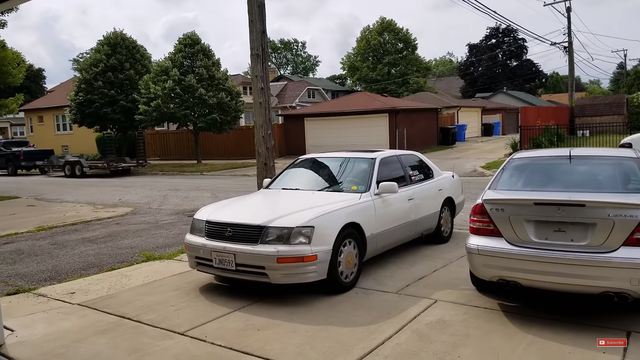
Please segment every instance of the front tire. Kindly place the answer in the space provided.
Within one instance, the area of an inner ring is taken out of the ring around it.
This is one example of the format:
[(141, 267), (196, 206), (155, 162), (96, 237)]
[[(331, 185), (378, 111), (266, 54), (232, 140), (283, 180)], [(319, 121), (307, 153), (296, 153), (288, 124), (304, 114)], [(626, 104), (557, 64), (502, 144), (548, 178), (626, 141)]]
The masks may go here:
[(48, 174), (49, 171), (45, 168), (43, 167), (41, 167), (38, 169), (40, 174), (44, 175)]
[(444, 244), (449, 242), (453, 234), (454, 221), (455, 211), (450, 201), (445, 201), (442, 206), (440, 210), (437, 227), (435, 231), (431, 235), (431, 242), (435, 244)]
[(6, 165), (6, 170), (8, 175), (11, 176), (16, 176), (17, 174), (17, 169), (13, 163), (9, 162)]
[(81, 163), (77, 163), (73, 166), (74, 176), (75, 177), (83, 177), (87, 174), (86, 173), (82, 164)]
[(328, 271), (326, 281), (325, 279), (327, 289), (330, 293), (339, 294), (347, 292), (355, 287), (361, 275), (362, 264), (363, 260), (363, 253), (362, 240), (357, 231), (351, 228), (347, 228), (342, 230), (338, 235), (334, 245)]

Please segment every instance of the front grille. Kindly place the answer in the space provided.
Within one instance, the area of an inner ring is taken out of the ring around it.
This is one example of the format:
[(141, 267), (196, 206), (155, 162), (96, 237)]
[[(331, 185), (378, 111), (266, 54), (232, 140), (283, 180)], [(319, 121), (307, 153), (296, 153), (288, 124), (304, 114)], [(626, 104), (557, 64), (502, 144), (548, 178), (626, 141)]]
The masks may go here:
[(245, 244), (258, 244), (265, 229), (265, 226), (244, 224), (226, 223), (213, 222), (207, 221), (205, 224), (205, 238), (212, 240)]

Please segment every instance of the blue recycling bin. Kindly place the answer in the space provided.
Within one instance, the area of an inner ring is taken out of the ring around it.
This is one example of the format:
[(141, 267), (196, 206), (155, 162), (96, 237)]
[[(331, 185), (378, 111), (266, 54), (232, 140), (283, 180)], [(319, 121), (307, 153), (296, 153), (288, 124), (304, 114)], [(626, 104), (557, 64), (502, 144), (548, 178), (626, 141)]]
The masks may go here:
[(457, 128), (457, 132), (456, 141), (459, 142), (464, 142), (466, 137), (466, 132), (468, 124), (455, 124), (455, 125)]
[(492, 122), (494, 125), (494, 129), (493, 136), (500, 136), (501, 134), (501, 121), (496, 121)]

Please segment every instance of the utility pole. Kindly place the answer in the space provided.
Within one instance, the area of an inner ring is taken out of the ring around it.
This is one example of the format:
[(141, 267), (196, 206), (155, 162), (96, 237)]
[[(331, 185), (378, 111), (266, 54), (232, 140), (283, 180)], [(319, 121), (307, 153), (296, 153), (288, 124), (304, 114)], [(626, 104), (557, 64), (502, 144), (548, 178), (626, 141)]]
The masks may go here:
[(575, 117), (574, 113), (575, 99), (575, 69), (574, 48), (571, 17), (571, 4), (570, 0), (562, 0), (549, 3), (545, 3), (542, 7), (552, 6), (556, 4), (562, 3), (566, 5), (567, 33), (568, 73), (568, 98), (570, 110), (569, 127), (570, 125), (570, 133), (573, 134), (575, 125)]
[(623, 78), (623, 85), (626, 81), (627, 75), (627, 55), (628, 49), (626, 49), (622, 48), (624, 49), (613, 50), (610, 52), (618, 54), (618, 56), (621, 56), (617, 53), (622, 52), (623, 54), (624, 67)]
[(263, 179), (275, 177), (275, 158), (274, 141), (270, 102), (271, 98), (269, 72), (269, 58), (268, 39), (266, 23), (266, 9), (265, 0), (247, 0), (249, 27), (251, 70), (253, 97), (254, 125), (256, 158), (257, 174), (257, 190), (263, 189)]

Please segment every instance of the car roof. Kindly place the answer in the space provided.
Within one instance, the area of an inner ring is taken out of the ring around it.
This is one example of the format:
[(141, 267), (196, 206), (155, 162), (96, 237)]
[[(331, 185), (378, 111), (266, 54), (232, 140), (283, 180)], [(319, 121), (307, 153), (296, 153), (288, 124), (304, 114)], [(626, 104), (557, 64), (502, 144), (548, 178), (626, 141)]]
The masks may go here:
[(525, 150), (514, 153), (513, 158), (549, 157), (552, 156), (572, 156), (595, 156), (618, 157), (629, 157), (636, 158), (640, 157), (636, 150), (627, 148), (600, 148), (583, 147), (579, 148), (557, 148), (545, 149)]
[(416, 152), (412, 151), (405, 150), (385, 149), (368, 149), (366, 150), (348, 150), (317, 153), (308, 154), (301, 156), (301, 158), (324, 157), (345, 157), (370, 158), (374, 159), (380, 157), (391, 155), (416, 154)]

